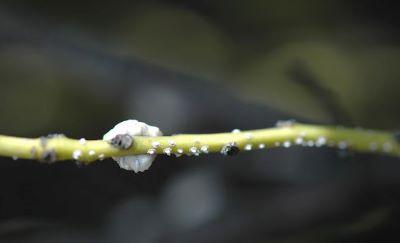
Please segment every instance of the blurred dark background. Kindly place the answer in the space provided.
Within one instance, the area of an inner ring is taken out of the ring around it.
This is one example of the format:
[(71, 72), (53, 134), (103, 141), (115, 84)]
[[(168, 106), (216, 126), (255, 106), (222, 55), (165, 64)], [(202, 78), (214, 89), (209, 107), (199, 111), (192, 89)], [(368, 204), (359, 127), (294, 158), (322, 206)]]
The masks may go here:
[[(396, 2), (370, 0), (364, 1), (288, 1), (235, 0), (229, 1), (139, 1), (115, 0), (111, 2), (91, 1), (54, 1), (2, 0), (0, 7), (0, 134), (34, 137), (56, 132), (75, 138), (98, 139), (119, 121), (132, 118), (160, 127), (167, 134), (182, 133), (225, 132), (235, 128), (250, 129), (272, 126), (278, 120), (293, 118), (299, 121), (392, 130), (399, 129), (400, 46), (399, 17)], [(170, 158), (159, 156), (149, 171), (137, 174), (120, 169), (116, 163), (109, 159), (87, 166), (78, 166), (72, 161), (48, 165), (26, 160), (0, 159), (0, 242), (399, 242), (400, 159), (383, 156), (358, 154), (327, 149), (291, 148), (243, 153), (230, 159), (217, 154), (211, 156)]]

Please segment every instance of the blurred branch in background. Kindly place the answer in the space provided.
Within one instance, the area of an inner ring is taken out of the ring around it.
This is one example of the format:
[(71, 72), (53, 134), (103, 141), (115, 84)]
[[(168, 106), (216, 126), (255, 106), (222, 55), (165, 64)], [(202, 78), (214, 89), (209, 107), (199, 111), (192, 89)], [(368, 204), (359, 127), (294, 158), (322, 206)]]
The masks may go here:
[(308, 89), (310, 93), (316, 97), (325, 108), (324, 109), (331, 112), (332, 117), (332, 121), (336, 124), (340, 124), (344, 125), (349, 126), (353, 125), (347, 112), (342, 106), (337, 99), (334, 93), (330, 90), (322, 86), (318, 80), (310, 73), (305, 64), (300, 61), (295, 61), (289, 69), (287, 73), (291, 79), (295, 82), (299, 84)]

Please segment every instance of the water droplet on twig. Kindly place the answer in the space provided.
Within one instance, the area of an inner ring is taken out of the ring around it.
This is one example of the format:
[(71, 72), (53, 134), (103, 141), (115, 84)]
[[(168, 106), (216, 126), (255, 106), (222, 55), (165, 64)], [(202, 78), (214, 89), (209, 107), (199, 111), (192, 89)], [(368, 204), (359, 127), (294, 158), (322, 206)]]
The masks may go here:
[(240, 133), (242, 131), (239, 129), (236, 129), (232, 130), (232, 133)]
[(163, 150), (166, 155), (169, 156), (171, 155), (172, 151), (173, 150), (169, 147), (168, 147)]
[(82, 152), (81, 150), (75, 150), (74, 152), (73, 150), (72, 158), (76, 160), (79, 160), (80, 156), (81, 158)]
[(252, 150), (252, 144), (247, 144), (244, 146), (244, 150), (248, 151)]
[(80, 137), (79, 142), (81, 145), (85, 145), (86, 143), (86, 139), (85, 138), (81, 138)]

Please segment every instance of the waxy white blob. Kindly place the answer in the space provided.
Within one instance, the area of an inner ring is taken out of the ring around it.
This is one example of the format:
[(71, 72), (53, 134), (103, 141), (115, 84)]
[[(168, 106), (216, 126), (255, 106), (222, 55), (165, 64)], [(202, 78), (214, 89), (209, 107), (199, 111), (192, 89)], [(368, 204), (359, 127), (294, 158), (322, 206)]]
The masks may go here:
[[(135, 120), (127, 120), (117, 124), (117, 125), (112, 129), (103, 136), (103, 140), (110, 142), (115, 136), (123, 134), (127, 134), (133, 137), (136, 136), (149, 136), (151, 137), (162, 136), (162, 133), (158, 127), (148, 125), (142, 122)], [(145, 154), (141, 155), (132, 155), (120, 157), (112, 157), (118, 163), (121, 168), (128, 170), (132, 170), (135, 172), (143, 172), (149, 168), (156, 157), (156, 154)]]

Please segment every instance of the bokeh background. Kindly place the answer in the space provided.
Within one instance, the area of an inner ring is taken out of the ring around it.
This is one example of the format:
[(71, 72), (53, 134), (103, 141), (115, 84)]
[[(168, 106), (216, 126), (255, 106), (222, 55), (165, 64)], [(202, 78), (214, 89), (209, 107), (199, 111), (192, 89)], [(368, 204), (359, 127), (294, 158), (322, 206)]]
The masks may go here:
[[(0, 134), (34, 137), (56, 132), (75, 138), (97, 139), (120, 121), (133, 118), (161, 127), (165, 134), (219, 132), (273, 126), (277, 120), (292, 118), (306, 122), (392, 130), (399, 129), (400, 69), (400, 19), (396, 2), (370, 0), (362, 1), (305, 0), (291, 1), (232, 0), (228, 1), (144, 1), (115, 0), (110, 2), (94, 1), (54, 1), (2, 0), (0, 7)], [(395, 242), (399, 241), (400, 159), (383, 156), (357, 154), (326, 149), (291, 148), (242, 153), (232, 159), (218, 155), (172, 158), (159, 156), (149, 171), (137, 174), (121, 169), (110, 159), (87, 166), (78, 166), (72, 161), (52, 165), (40, 164), (34, 161), (0, 158), (0, 242)]]

